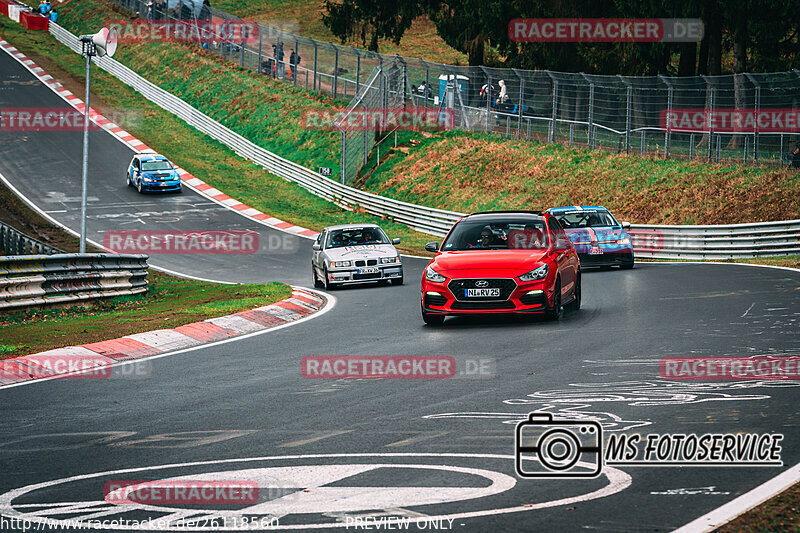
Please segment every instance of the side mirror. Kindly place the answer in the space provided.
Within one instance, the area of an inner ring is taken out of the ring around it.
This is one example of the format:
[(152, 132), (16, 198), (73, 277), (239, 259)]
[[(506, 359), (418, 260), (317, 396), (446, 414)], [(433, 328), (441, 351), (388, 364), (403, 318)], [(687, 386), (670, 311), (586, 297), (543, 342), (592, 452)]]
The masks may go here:
[(393, 245), (397, 245), (400, 244), (401, 240), (400, 238), (395, 238), (391, 241)]
[(319, 243), (315, 242), (312, 246), (312, 250), (317, 251), (321, 250), (321, 246)]
[(431, 252), (436, 253), (439, 249), (439, 243), (434, 241), (435, 242), (430, 242), (425, 245), (425, 250)]
[(628, 222), (624, 221), (621, 224), (623, 229), (627, 231), (628, 230), (630, 230), (631, 226), (632, 225)]

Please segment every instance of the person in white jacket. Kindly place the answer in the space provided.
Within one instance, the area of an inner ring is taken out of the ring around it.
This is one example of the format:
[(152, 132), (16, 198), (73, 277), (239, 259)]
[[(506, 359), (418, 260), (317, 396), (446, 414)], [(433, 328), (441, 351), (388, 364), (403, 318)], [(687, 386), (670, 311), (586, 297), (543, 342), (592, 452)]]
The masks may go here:
[(507, 89), (504, 80), (500, 80), (499, 82), (500, 90), (496, 103), (496, 105), (503, 103), (508, 100), (507, 93)]

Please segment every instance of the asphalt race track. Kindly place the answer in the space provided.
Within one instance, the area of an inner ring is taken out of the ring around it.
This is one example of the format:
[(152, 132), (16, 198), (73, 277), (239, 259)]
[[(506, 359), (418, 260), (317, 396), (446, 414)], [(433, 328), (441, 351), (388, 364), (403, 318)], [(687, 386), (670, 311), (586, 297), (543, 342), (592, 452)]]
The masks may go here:
[[(419, 277), (426, 261), (405, 257), (405, 286), (338, 289), (335, 309), (317, 318), (274, 332), (148, 361), (147, 376), (101, 380), (55, 380), (0, 390), (0, 511), (49, 518), (112, 517), (120, 511), (103, 500), (103, 484), (111, 480), (144, 480), (171, 477), (232, 479), (241, 469), (260, 480), (262, 501), (247, 514), (279, 516), (280, 527), (354, 529), (353, 517), (433, 517), (427, 528), (471, 531), (666, 531), (691, 521), (800, 462), (800, 381), (670, 382), (659, 379), (659, 360), (666, 356), (800, 355), (800, 272), (735, 265), (637, 264), (635, 270), (584, 272), (582, 309), (555, 323), (524, 319), (490, 318), (449, 319), (442, 328), (424, 327), (419, 312)], [(646, 433), (783, 433), (783, 467), (608, 467), (598, 479), (521, 479), (514, 470), (514, 423), (533, 411), (547, 411), (560, 418), (586, 416), (602, 422), (606, 434), (628, 430)], [(284, 236), (187, 190), (181, 195), (140, 195), (124, 184), (124, 170), (133, 152), (103, 131), (91, 133), (88, 235), (101, 243), (103, 231), (118, 229), (253, 229), (265, 243)], [(79, 230), (81, 134), (61, 132), (0, 132), (0, 174), (49, 215), (71, 228)], [(443, 380), (312, 380), (301, 377), (299, 360), (306, 355), (445, 355), (489, 362), (494, 374)], [(227, 281), (282, 281), (309, 286), (311, 249), (308, 239), (250, 255), (151, 256), (152, 264), (194, 276)], [(66, 104), (7, 55), (0, 54), (0, 107), (62, 107)], [(217, 508), (195, 524), (203, 531), (219, 530), (213, 519), (225, 513)], [(198, 513), (174, 508), (171, 520)]]

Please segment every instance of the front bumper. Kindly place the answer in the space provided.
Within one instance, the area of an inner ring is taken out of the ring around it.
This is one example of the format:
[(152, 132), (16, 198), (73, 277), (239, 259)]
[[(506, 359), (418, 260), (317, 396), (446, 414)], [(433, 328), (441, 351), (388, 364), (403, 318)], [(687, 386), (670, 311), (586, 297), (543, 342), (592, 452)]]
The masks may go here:
[(173, 181), (151, 182), (150, 183), (142, 181), (142, 191), (159, 191), (172, 192), (176, 191), (181, 190), (181, 181)]
[(605, 245), (600, 245), (600, 249), (604, 252), (602, 254), (590, 253), (591, 246), (576, 246), (576, 250), (580, 259), (581, 267), (588, 267), (586, 268), (631, 264), (634, 262), (633, 249), (629, 247), (622, 248), (618, 247), (605, 247)]
[(375, 282), (403, 278), (403, 266), (399, 264), (377, 265), (376, 268), (380, 271), (376, 274), (359, 274), (359, 268), (349, 268), (330, 270), (328, 272), (329, 281), (338, 284), (350, 284), (370, 282)]
[(547, 279), (530, 282), (521, 282), (517, 280), (513, 280), (516, 286), (507, 298), (501, 299), (484, 299), (480, 298), (470, 299), (464, 297), (456, 298), (451, 283), (464, 280), (454, 279), (449, 279), (442, 283), (437, 283), (424, 280), (422, 287), (422, 304), (423, 312), (431, 314), (454, 315), (501, 314), (513, 313), (526, 314), (544, 313), (552, 303), (554, 288), (547, 286), (551, 283)]

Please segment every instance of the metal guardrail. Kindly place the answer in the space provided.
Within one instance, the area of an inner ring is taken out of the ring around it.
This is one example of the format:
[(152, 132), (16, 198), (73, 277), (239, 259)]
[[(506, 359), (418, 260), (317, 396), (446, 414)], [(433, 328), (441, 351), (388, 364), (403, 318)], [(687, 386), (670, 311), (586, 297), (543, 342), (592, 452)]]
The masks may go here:
[(60, 254), (49, 255), (0, 256), (0, 311), (53, 304), (74, 303), (95, 299), (143, 293), (147, 290), (147, 255), (95, 254)]
[(0, 221), (0, 246), (6, 255), (25, 255), (40, 254), (47, 255), (63, 253), (61, 250), (41, 242), (26, 235), (12, 227)]
[[(242, 137), (175, 96), (151, 83), (112, 58), (94, 58), (97, 65), (139, 92), (149, 100), (177, 116), (192, 126), (232, 149), (242, 157), (249, 159), (275, 175), (298, 184), (313, 194), (346, 209), (360, 209), (377, 216), (385, 217), (431, 235), (443, 236), (463, 213), (421, 206), (362, 191), (320, 176), (311, 170), (278, 156)], [(800, 220), (793, 221), (711, 226), (682, 226), (632, 225), (632, 233), (652, 239), (656, 238), (656, 232), (662, 232), (659, 248), (652, 246), (640, 247), (639, 257), (671, 259), (698, 259), (782, 255), (800, 253), (800, 243), (792, 242), (792, 234), (800, 232)], [(55, 23), (50, 23), (50, 32), (60, 41), (80, 54), (80, 44), (77, 37)], [(725, 248), (723, 241), (715, 242), (709, 235), (744, 238)], [(774, 236), (773, 244), (757, 238)]]

